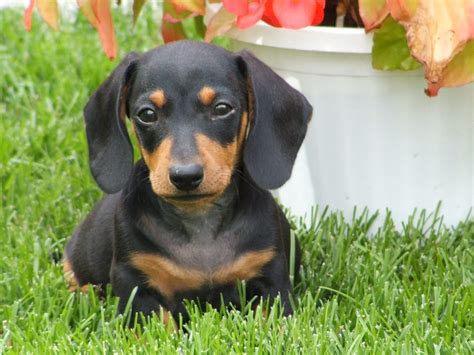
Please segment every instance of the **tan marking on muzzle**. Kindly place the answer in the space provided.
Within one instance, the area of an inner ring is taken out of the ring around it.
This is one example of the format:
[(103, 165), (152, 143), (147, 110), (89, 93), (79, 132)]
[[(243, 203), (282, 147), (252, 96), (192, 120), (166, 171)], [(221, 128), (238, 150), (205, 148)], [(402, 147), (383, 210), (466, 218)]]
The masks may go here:
[(169, 168), (172, 163), (171, 152), (173, 141), (171, 137), (166, 137), (161, 143), (153, 152), (149, 152), (140, 145), (143, 158), (149, 170), (149, 177), (153, 191), (158, 195), (170, 195), (175, 193), (175, 190), (169, 180)]
[(203, 163), (204, 169), (204, 179), (200, 187), (201, 191), (207, 191), (219, 194), (223, 192), (230, 183), (234, 167), (238, 158), (238, 146), (237, 139), (227, 145), (223, 145), (216, 141), (201, 133), (196, 133), (196, 142), (200, 157)]
[(242, 147), (244, 143), (248, 124), (248, 113), (243, 113), (241, 120), (239, 131), (236, 138), (230, 143), (224, 145), (216, 141), (201, 133), (197, 133), (195, 137), (200, 163), (202, 163), (204, 171), (204, 177), (202, 182), (194, 193), (208, 196), (200, 199), (191, 201), (175, 200), (171, 197), (181, 194), (170, 181), (169, 176), (169, 169), (174, 162), (171, 155), (173, 140), (171, 137), (166, 137), (152, 153), (140, 146), (143, 158), (150, 171), (150, 181), (154, 192), (176, 207), (191, 213), (202, 212), (203, 214), (222, 193), (223, 193), (230, 183), (234, 169), (240, 158)]
[[(173, 140), (171, 137), (167, 137), (162, 142), (152, 153), (140, 146), (143, 158), (149, 170), (149, 177), (153, 192), (163, 198), (169, 203), (173, 204), (176, 207), (193, 213), (200, 212), (205, 212), (207, 207), (215, 200), (215, 196), (210, 196), (193, 201), (173, 200), (172, 197), (181, 194), (170, 181), (169, 176), (169, 168), (175, 163), (171, 155)], [(195, 193), (204, 194), (213, 194), (213, 191), (203, 191), (199, 188)]]
[(149, 97), (152, 102), (159, 108), (161, 108), (165, 105), (167, 101), (166, 96), (163, 89), (159, 89), (155, 91), (149, 96)]
[(216, 91), (214, 89), (207, 86), (205, 86), (199, 91), (198, 96), (199, 98), (202, 103), (207, 106), (211, 104), (213, 101), (216, 95)]

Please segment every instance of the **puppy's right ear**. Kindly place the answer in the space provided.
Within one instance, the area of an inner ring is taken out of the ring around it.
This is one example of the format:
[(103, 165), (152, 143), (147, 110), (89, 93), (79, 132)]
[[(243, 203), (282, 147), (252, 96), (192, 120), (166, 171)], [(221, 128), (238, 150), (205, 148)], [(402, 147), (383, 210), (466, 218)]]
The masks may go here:
[(90, 98), (84, 109), (84, 113), (89, 151), (89, 161), (92, 174), (100, 188), (107, 193), (114, 193), (120, 191), (128, 180), (133, 168), (133, 149), (126, 129), (125, 120), (126, 109), (125, 105), (128, 87), (139, 57), (137, 53), (129, 53)]

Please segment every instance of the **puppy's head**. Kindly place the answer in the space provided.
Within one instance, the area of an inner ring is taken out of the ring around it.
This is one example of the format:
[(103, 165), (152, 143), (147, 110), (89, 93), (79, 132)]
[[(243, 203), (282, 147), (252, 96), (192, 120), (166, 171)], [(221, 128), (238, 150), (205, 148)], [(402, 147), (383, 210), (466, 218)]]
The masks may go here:
[(159, 47), (142, 55), (129, 54), (92, 96), (84, 110), (92, 174), (101, 188), (110, 193), (120, 191), (128, 180), (133, 166), (133, 155), (124, 120), (126, 115), (130, 118), (145, 162), (149, 170), (149, 177), (153, 191), (168, 202), (186, 208), (213, 201), (224, 192), (237, 168), (242, 168), (256, 184), (265, 189), (279, 187), (289, 178), (296, 155), (304, 137), (312, 109), (307, 100), (264, 64), (247, 52), (231, 53), (215, 46), (195, 42), (183, 41)]

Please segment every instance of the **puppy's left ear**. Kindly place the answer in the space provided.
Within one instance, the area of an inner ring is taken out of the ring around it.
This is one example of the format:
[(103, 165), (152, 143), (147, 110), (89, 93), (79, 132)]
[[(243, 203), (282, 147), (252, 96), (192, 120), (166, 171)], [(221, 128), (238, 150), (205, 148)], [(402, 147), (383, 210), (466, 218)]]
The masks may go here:
[(247, 51), (238, 52), (239, 66), (247, 80), (249, 93), (250, 129), (245, 145), (243, 156), (245, 167), (256, 184), (265, 189), (273, 189), (282, 186), (290, 177), (297, 154), (306, 133), (308, 124), (311, 118), (313, 109), (305, 97), (299, 92), (288, 84), (269, 67)]
[(89, 158), (92, 175), (102, 190), (108, 193), (115, 193), (122, 189), (128, 180), (133, 168), (133, 151), (127, 131), (125, 122), (126, 108), (126, 99), (129, 83), (138, 59), (139, 55), (133, 52), (128, 54), (94, 93), (90, 98), (84, 109), (84, 115), (86, 126), (86, 132), (89, 150)]

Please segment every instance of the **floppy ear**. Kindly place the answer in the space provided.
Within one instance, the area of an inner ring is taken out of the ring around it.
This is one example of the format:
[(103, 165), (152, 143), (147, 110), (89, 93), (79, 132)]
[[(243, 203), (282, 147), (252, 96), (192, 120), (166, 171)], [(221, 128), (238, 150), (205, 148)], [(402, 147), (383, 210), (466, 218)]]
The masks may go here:
[(139, 54), (129, 53), (90, 98), (84, 109), (84, 113), (89, 151), (89, 161), (92, 174), (100, 188), (107, 193), (115, 193), (122, 189), (129, 178), (133, 168), (133, 150), (127, 132), (125, 122), (125, 105), (127, 86)]
[(290, 178), (294, 162), (307, 130), (307, 126), (312, 116), (312, 107), (304, 96), (288, 84), (269, 67), (247, 51), (238, 52), (241, 67), (247, 79), (249, 95), (250, 129), (244, 148), (243, 159), (247, 171), (257, 185), (265, 189), (271, 189), (278, 188)]

